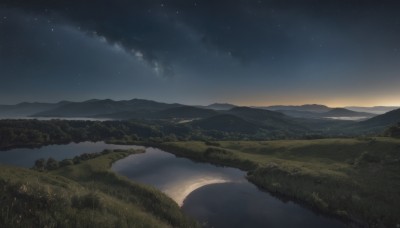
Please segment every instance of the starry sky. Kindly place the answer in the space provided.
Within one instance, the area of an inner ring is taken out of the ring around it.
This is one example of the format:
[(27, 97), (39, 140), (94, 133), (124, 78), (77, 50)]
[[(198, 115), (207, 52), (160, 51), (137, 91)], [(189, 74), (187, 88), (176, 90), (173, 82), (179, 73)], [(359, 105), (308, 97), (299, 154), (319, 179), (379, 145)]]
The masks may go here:
[(400, 1), (378, 0), (157, 0), (34, 0), (0, 0), (0, 104), (12, 104), (24, 101), (56, 102), (62, 100), (80, 101), (95, 98), (109, 98), (117, 100), (139, 98), (188, 104), (207, 104), (215, 102), (227, 102), (243, 105), (261, 105), (317, 103), (333, 106), (359, 105), (363, 106), (386, 105), (400, 105)]

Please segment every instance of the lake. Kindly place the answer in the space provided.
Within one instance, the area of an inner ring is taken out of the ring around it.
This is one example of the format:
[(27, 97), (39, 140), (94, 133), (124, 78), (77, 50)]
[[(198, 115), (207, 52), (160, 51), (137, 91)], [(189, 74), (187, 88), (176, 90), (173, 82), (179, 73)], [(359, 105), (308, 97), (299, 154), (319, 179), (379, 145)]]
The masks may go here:
[(210, 227), (230, 228), (235, 227), (322, 227), (326, 228), (346, 226), (337, 220), (318, 214), (291, 201), (283, 201), (266, 192), (260, 190), (245, 178), (246, 173), (238, 169), (226, 167), (220, 167), (205, 163), (200, 163), (184, 158), (180, 158), (155, 148), (147, 148), (144, 154), (131, 155), (113, 164), (112, 170), (135, 181), (154, 186), (175, 200), (185, 213)]
[[(242, 227), (322, 227), (326, 228), (345, 227), (343, 223), (337, 220), (318, 214), (291, 201), (284, 201), (275, 197), (268, 193), (260, 190), (245, 179), (246, 173), (236, 168), (222, 167), (204, 163), (195, 162), (189, 159), (177, 157), (171, 154), (155, 148), (146, 148), (146, 153), (131, 155), (113, 164), (112, 170), (135, 181), (153, 186), (162, 191), (174, 200), (186, 214), (196, 219), (208, 227), (219, 227), (223, 228)], [(0, 151), (0, 164), (14, 165), (28, 168), (33, 166), (35, 160), (42, 158), (54, 157), (57, 161), (85, 153), (100, 152), (105, 149), (117, 149), (144, 148), (139, 146), (105, 144), (104, 142), (84, 142), (82, 143), (72, 143), (65, 145), (53, 145), (32, 149), (14, 149), (6, 151)]]
[(83, 142), (81, 143), (73, 143), (62, 145), (52, 145), (46, 146), (39, 148), (23, 148), (13, 149), (5, 151), (0, 151), (0, 164), (5, 164), (29, 168), (33, 167), (35, 161), (41, 158), (47, 158), (51, 157), (59, 161), (68, 158), (72, 158), (78, 155), (85, 153), (91, 153), (100, 152), (106, 149), (119, 149), (140, 148), (144, 147), (134, 146), (117, 145), (107, 144), (103, 142)]

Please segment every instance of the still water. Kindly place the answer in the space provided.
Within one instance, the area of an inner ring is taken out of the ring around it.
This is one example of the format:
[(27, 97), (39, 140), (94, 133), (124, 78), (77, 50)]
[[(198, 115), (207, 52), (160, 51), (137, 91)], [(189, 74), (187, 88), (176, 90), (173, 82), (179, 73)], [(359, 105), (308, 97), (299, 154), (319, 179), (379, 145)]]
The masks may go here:
[(209, 227), (221, 227), (225, 228), (238, 227), (322, 227), (326, 228), (335, 227), (344, 227), (345, 225), (337, 220), (317, 214), (290, 201), (283, 201), (265, 192), (261, 191), (245, 178), (246, 173), (236, 168), (220, 167), (205, 163), (199, 163), (183, 158), (179, 158), (156, 148), (147, 148), (146, 153), (133, 155), (118, 161), (112, 166), (112, 170), (133, 180), (153, 186), (164, 192), (178, 203), (186, 213)]
[(143, 147), (106, 144), (103, 142), (84, 142), (80, 143), (72, 143), (64, 145), (51, 145), (33, 149), (29, 148), (13, 149), (5, 151), (0, 151), (0, 164), (5, 164), (29, 168), (33, 166), (35, 161), (42, 158), (48, 159), (47, 158), (51, 157), (59, 161), (64, 159), (71, 158), (84, 153), (91, 153), (100, 152), (106, 149), (120, 149), (139, 148)]
[[(185, 158), (180, 158), (158, 149), (152, 148), (147, 148), (146, 153), (131, 155), (113, 164), (112, 170), (135, 181), (154, 186), (176, 201), (185, 213), (209, 227), (231, 228), (236, 227), (268, 227), (272, 228), (279, 227), (322, 227), (326, 228), (346, 226), (337, 220), (323, 216), (290, 201), (283, 201), (265, 192), (261, 191), (245, 179), (245, 172), (238, 169), (226, 167), (220, 167), (205, 163), (198, 163)], [(84, 142), (82, 143), (72, 143), (65, 145), (52, 145), (34, 149), (14, 149), (6, 151), (0, 151), (0, 164), (14, 165), (28, 168), (33, 166), (35, 160), (42, 158), (54, 157), (57, 161), (85, 153), (100, 152), (105, 149), (117, 149), (144, 148), (139, 146), (110, 145), (103, 142)]]

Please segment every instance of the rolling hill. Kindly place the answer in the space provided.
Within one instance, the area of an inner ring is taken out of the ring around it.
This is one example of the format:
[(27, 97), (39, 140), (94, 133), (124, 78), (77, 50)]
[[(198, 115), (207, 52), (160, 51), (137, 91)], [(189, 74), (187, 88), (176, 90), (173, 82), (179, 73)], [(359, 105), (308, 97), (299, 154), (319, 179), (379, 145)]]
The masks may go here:
[(369, 118), (375, 116), (376, 116), (376, 114), (364, 112), (358, 112), (350, 110), (343, 108), (333, 108), (326, 112), (301, 111), (299, 110), (275, 110), (288, 116), (299, 118), (313, 119), (326, 118), (337, 118), (352, 117)]
[(291, 117), (300, 118), (309, 118), (313, 119), (316, 118), (320, 118), (319, 115), (319, 113), (307, 111), (291, 110), (276, 110), (276, 112), (279, 112)]
[(60, 107), (69, 103), (68, 101), (60, 101), (62, 102), (54, 103), (43, 103), (35, 102), (29, 103), (31, 102), (25, 102), (14, 105), (1, 105), (0, 108), (0, 116), (5, 117), (23, 117), (32, 115), (39, 112), (43, 112)]
[(200, 128), (204, 130), (213, 130), (225, 132), (231, 132), (247, 134), (254, 134), (261, 128), (255, 124), (251, 123), (236, 116), (227, 114), (222, 114), (214, 116), (196, 121), (194, 121), (189, 125)]
[(256, 107), (258, 108), (275, 111), (280, 110), (290, 110), (301, 111), (314, 112), (321, 113), (326, 112), (331, 110), (332, 109), (324, 105), (314, 104), (304, 104), (306, 105), (294, 106), (289, 106), (281, 105), (262, 107)]
[(400, 122), (400, 109), (395, 109), (397, 110), (390, 111), (384, 114), (376, 116), (370, 119), (360, 122), (359, 125), (365, 127), (373, 127), (382, 128), (382, 129), (396, 124)]
[[(217, 103), (201, 107), (184, 105), (175, 103), (171, 104), (141, 99), (124, 100), (120, 101), (92, 99), (82, 102), (74, 102), (64, 101), (56, 103), (30, 103), (26, 102), (15, 105), (0, 105), (0, 116), (21, 117), (25, 116), (40, 117), (81, 117), (106, 118), (124, 120), (130, 119), (149, 120), (195, 120), (192, 126), (200, 127), (207, 130), (212, 129), (224, 131), (245, 132), (252, 134), (261, 131), (267, 134), (273, 132), (294, 136), (317, 133), (321, 135), (336, 136), (344, 135), (349, 136), (359, 134), (374, 134), (381, 133), (386, 129), (400, 121), (399, 109), (377, 116), (371, 113), (354, 111), (344, 108), (330, 108), (326, 106), (316, 104), (296, 106), (273, 106), (260, 108), (235, 106), (231, 104), (223, 104)], [(356, 122), (340, 120), (328, 120), (327, 117), (366, 117), (370, 120)]]
[(263, 127), (267, 129), (281, 129), (294, 130), (298, 131), (299, 130), (304, 131), (308, 128), (300, 124), (293, 118), (285, 115), (279, 112), (272, 111), (247, 107), (237, 107), (224, 112), (244, 119), (245, 120)]
[(340, 132), (346, 135), (354, 136), (357, 135), (382, 135), (386, 129), (399, 123), (400, 123), (400, 108), (395, 110), (391, 111), (381, 115), (379, 115), (363, 121), (353, 123), (336, 130), (336, 132)]
[(364, 112), (359, 112), (353, 111), (343, 108), (334, 108), (327, 112), (325, 112), (320, 114), (321, 117), (367, 117), (371, 117), (375, 116), (375, 114)]
[(193, 119), (204, 118), (219, 114), (214, 110), (189, 106), (183, 106), (183, 105), (179, 107), (174, 107), (161, 110), (140, 109), (133, 111), (126, 111), (118, 112), (107, 114), (103, 114), (92, 116), (98, 118), (118, 119), (122, 120), (133, 119)]
[(237, 106), (232, 104), (226, 103), (214, 103), (207, 106), (204, 106), (204, 108), (206, 108), (216, 110), (227, 110), (231, 109), (235, 107), (237, 107)]
[(383, 106), (365, 107), (353, 106), (345, 107), (345, 108), (354, 111), (361, 112), (365, 112), (377, 114), (383, 114), (390, 111), (400, 108), (400, 107), (396, 106)]
[(166, 196), (153, 188), (131, 181), (110, 171), (111, 163), (129, 155), (140, 152), (129, 150), (125, 151), (120, 150), (116, 151), (107, 151), (85, 159), (78, 156), (73, 159), (79, 162), (75, 163), (70, 158), (65, 166), (56, 161), (56, 165), (51, 169), (40, 171), (9, 166), (0, 165), (0, 193), (2, 206), (0, 216), (0, 227), (100, 227), (104, 228), (113, 227), (201, 227), (196, 222), (184, 215), (176, 203)]
[(187, 119), (200, 118), (205, 118), (213, 116), (218, 114), (218, 112), (214, 110), (208, 109), (199, 108), (191, 106), (182, 106), (180, 107), (176, 107), (163, 110), (160, 111), (153, 114), (153, 118), (157, 119), (161, 119), (182, 118)]
[(42, 112), (37, 113), (31, 116), (38, 117), (98, 117), (116, 113), (132, 112), (133, 113), (147, 112), (151, 112), (163, 110), (168, 108), (179, 107), (183, 105), (177, 104), (169, 104), (147, 100), (139, 99), (135, 99), (124, 101), (116, 101), (108, 99), (104, 100), (99, 100), (95, 99), (82, 102), (73, 102), (66, 104), (54, 109)]

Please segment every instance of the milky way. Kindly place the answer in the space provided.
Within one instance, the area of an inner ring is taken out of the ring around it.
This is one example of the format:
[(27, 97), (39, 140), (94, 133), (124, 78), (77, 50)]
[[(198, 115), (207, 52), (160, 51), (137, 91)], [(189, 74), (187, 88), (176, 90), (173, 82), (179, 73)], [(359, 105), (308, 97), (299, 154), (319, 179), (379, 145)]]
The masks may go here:
[(358, 1), (354, 0), (318, 1), (243, 1), (127, 1), (123, 0), (77, 1), (22, 1), (0, 0), (0, 103), (14, 103), (25, 101), (83, 100), (93, 98), (131, 99), (135, 97), (170, 102), (205, 104), (216, 101), (231, 102), (246, 105), (320, 103), (331, 105), (398, 105), (396, 98), (400, 96), (400, 15), (400, 4), (395, 1)]

